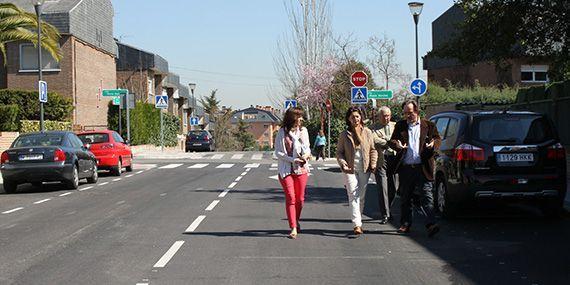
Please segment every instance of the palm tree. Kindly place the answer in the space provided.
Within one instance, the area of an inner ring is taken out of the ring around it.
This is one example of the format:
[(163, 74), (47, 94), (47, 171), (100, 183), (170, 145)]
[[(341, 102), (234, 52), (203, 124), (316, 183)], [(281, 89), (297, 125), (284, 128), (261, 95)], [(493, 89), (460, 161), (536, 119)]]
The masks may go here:
[[(12, 3), (0, 3), (0, 51), (2, 54), (5, 65), (7, 61), (6, 44), (13, 42), (24, 41), (31, 42), (37, 46), (37, 35), (36, 31), (38, 26), (37, 16), (33, 13), (27, 12)], [(59, 45), (60, 34), (58, 30), (50, 24), (43, 22), (41, 26), (42, 35), (41, 40), (41, 46), (50, 53), (55, 60), (58, 61), (63, 57)]]

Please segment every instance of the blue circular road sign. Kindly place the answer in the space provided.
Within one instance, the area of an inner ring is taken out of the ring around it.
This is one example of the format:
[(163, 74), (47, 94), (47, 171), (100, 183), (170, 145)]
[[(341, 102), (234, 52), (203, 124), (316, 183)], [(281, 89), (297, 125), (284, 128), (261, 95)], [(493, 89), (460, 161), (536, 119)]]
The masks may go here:
[(422, 79), (418, 78), (414, 80), (413, 80), (410, 85), (410, 92), (416, 96), (421, 96), (425, 94), (427, 90), (427, 83)]

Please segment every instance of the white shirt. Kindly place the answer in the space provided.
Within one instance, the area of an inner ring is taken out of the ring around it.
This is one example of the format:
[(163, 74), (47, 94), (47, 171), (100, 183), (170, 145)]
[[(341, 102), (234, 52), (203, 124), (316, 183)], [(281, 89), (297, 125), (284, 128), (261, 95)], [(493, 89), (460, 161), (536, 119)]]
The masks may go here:
[(420, 121), (418, 118), (418, 121), (412, 124), (408, 123), (408, 148), (406, 152), (404, 160), (404, 164), (410, 165), (411, 164), (421, 164), (421, 159), (419, 151), (420, 143)]
[[(293, 156), (288, 156), (285, 145), (285, 132), (284, 127), (280, 129), (275, 139), (275, 155), (278, 159), (278, 169), (280, 177), (284, 177), (291, 174), (296, 170), (291, 167), (298, 165), (294, 163), (295, 159), (300, 157), (299, 154), (304, 153), (309, 153), (311, 152), (308, 132), (306, 128), (302, 126), (301, 130), (293, 131), (293, 130), (289, 132), (293, 140)], [(306, 170), (309, 171), (308, 162), (305, 166)]]

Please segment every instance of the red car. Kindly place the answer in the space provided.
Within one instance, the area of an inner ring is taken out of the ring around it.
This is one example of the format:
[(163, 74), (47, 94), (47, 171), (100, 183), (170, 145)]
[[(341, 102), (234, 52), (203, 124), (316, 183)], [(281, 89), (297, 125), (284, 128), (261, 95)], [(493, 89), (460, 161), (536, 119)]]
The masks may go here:
[(110, 130), (106, 130), (102, 131), (83, 132), (77, 135), (85, 145), (88, 145), (89, 149), (96, 157), (98, 169), (103, 170), (109, 170), (116, 176), (120, 176), (123, 168), (124, 167), (128, 173), (132, 171), (132, 159), (133, 155), (129, 146), (117, 132)]

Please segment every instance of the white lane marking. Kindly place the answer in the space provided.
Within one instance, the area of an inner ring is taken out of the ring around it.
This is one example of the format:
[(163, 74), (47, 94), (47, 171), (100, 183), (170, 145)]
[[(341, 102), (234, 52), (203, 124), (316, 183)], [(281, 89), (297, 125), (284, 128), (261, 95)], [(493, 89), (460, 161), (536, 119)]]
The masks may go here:
[(33, 204), (40, 204), (51, 200), (51, 198), (46, 198), (48, 199), (44, 199), (39, 201), (34, 202)]
[(136, 283), (136, 285), (149, 285), (149, 283)]
[(248, 164), (243, 167), (248, 169), (252, 168), (257, 168), (261, 165), (258, 163), (250, 163), (252, 164)]
[(230, 168), (234, 166), (236, 164), (221, 164), (216, 167), (217, 168)]
[(279, 169), (276, 168), (269, 168), (270, 171), (275, 171)]
[(217, 196), (220, 198), (221, 198), (225, 197), (230, 190), (231, 189), (225, 189), (225, 190)]
[(231, 189), (231, 188), (235, 187), (236, 184), (237, 186), (237, 182), (233, 182), (227, 187)]
[(119, 205), (123, 204), (126, 202), (124, 201), (120, 201), (115, 204)]
[(194, 164), (194, 165), (187, 167), (190, 169), (199, 168), (203, 168), (209, 165), (210, 164)]
[(272, 163), (270, 167), (273, 168), (277, 168), (278, 166), (278, 164), (277, 163), (273, 163), (273, 165)]
[(200, 224), (206, 217), (205, 215), (201, 215), (197, 217), (192, 223), (185, 231), (186, 233), (190, 232), (194, 232)]
[(122, 180), (122, 178), (117, 178), (115, 179), (111, 180), (114, 182)]
[(166, 265), (170, 260), (182, 246), (184, 243), (184, 241), (176, 241), (169, 249), (159, 260), (153, 267), (156, 268), (162, 268), (166, 266)]
[(176, 168), (184, 164), (170, 164), (166, 165), (158, 168), (161, 169), (171, 169)]
[(204, 210), (207, 211), (212, 211), (215, 207), (220, 201), (221, 200), (215, 200)]
[(126, 175), (125, 178), (129, 178), (133, 176), (133, 174), (128, 174), (130, 175)]
[(325, 167), (339, 167), (339, 165), (337, 164), (324, 164)]
[(277, 180), (279, 179), (279, 176), (277, 175), (272, 176), (268, 177), (268, 178), (272, 179)]
[(155, 164), (135, 164), (137, 163), (133, 164), (133, 168), (136, 169), (141, 169), (146, 170), (151, 169), (157, 167), (157, 165)]
[(4, 214), (8, 214), (13, 213), (20, 210), (25, 209), (22, 207), (17, 207), (19, 208), (12, 209), (1, 213)]
[(210, 158), (213, 159), (220, 159), (225, 155), (221, 154), (217, 154), (215, 155), (214, 155)]
[(163, 193), (159, 195), (162, 196), (162, 197), (167, 195), (167, 193)]
[(235, 181), (236, 182), (240, 181), (242, 178), (242, 176), (240, 176), (236, 178)]
[(244, 155), (245, 154), (235, 154), (230, 158), (233, 159), (242, 159)]
[(248, 172), (252, 169), (250, 168), (246, 168), (246, 170), (244, 171)]
[(136, 174), (140, 174), (144, 171), (141, 170), (141, 171), (136, 172)]
[(105, 182), (98, 184), (98, 186), (103, 186), (109, 183), (110, 182)]
[(252, 160), (261, 160), (262, 158), (262, 154), (256, 154), (252, 155)]
[(88, 190), (94, 188), (94, 186), (90, 186), (83, 188), (79, 189), (79, 191), (83, 191)]
[(191, 153), (190, 156), (191, 159), (202, 159), (204, 155), (202, 154), (195, 153)]
[(68, 192), (64, 193), (59, 195), (61, 197), (62, 197), (72, 194), (72, 192)]
[(245, 176), (247, 173), (245, 170), (240, 176)]

